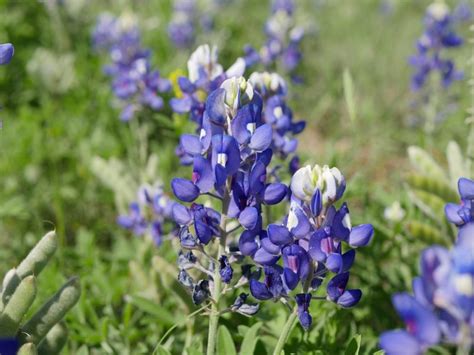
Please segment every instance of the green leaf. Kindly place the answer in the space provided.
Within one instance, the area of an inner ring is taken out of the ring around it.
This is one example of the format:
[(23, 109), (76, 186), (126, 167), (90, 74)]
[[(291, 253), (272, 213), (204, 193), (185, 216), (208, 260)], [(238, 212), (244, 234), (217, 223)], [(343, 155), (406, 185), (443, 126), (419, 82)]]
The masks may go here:
[(343, 87), (345, 99), (347, 106), (348, 112), (352, 123), (355, 123), (356, 119), (356, 109), (354, 95), (354, 89), (353, 80), (349, 70), (347, 68), (344, 70), (343, 77)]
[(439, 165), (431, 156), (430, 154), (421, 148), (416, 146), (410, 146), (408, 149), (408, 153), (409, 159), (413, 167), (417, 170), (422, 174), (444, 182), (449, 184), (449, 181), (443, 169)]
[(235, 346), (231, 335), (228, 329), (223, 325), (221, 325), (218, 330), (217, 347), (217, 353), (220, 355), (220, 354), (225, 355), (232, 355), (237, 354)]
[(143, 297), (131, 295), (127, 298), (129, 302), (144, 312), (153, 315), (156, 319), (160, 323), (167, 326), (171, 326), (175, 324), (175, 323), (179, 321), (176, 317), (165, 308), (154, 302)]
[(158, 345), (153, 353), (155, 355), (171, 355), (171, 352), (165, 348), (161, 345)]
[(385, 351), (383, 350), (379, 350), (375, 352), (374, 351), (373, 355), (384, 355), (385, 353)]
[(351, 340), (348, 345), (345, 351), (345, 355), (358, 355), (359, 353), (361, 340), (361, 336), (360, 334), (356, 334)]
[(238, 352), (242, 355), (253, 354), (256, 344), (259, 339), (257, 335), (258, 330), (259, 330), (262, 325), (263, 324), (259, 322), (259, 323), (254, 324), (246, 333), (241, 345), (240, 352)]

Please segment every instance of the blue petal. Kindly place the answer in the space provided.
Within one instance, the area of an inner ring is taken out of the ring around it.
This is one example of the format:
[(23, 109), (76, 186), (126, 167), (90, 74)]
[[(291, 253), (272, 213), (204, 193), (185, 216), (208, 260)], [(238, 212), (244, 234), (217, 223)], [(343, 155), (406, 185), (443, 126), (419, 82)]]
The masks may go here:
[(10, 43), (6, 43), (4, 44), (0, 44), (0, 65), (9, 64), (14, 54), (14, 48), (12, 44)]
[(273, 296), (269, 290), (268, 289), (266, 285), (254, 279), (250, 279), (250, 291), (253, 297), (260, 300), (267, 300), (272, 298)]
[(183, 97), (185, 98), (172, 98), (170, 101), (170, 105), (173, 111), (179, 114), (182, 114), (190, 112), (192, 107), (192, 98), (188, 97)]
[(343, 260), (341, 255), (336, 253), (332, 253), (328, 255), (325, 265), (331, 271), (335, 273), (340, 273), (343, 269)]
[(351, 249), (342, 255), (343, 269), (344, 272), (349, 271), (349, 270), (352, 266), (353, 265), (356, 253), (354, 249)]
[(201, 193), (207, 193), (213, 188), (214, 184), (214, 175), (212, 169), (211, 162), (205, 158), (200, 155), (196, 155), (194, 159), (193, 170), (193, 181), (199, 189)]
[(262, 191), (265, 186), (266, 176), (266, 167), (262, 162), (258, 161), (257, 161), (253, 167), (250, 173), (249, 178), (249, 184), (250, 192), (252, 195), (256, 195)]
[(346, 308), (349, 308), (354, 306), (360, 301), (362, 294), (361, 290), (357, 289), (349, 289), (351, 290), (347, 290), (338, 298), (337, 303), (339, 305)]
[(286, 227), (279, 225), (274, 224), (270, 224), (268, 227), (268, 236), (271, 242), (276, 245), (285, 245), (290, 243), (293, 242), (293, 238), (290, 232)]
[(474, 199), (474, 181), (466, 178), (460, 178), (458, 182), (458, 187), (461, 198), (461, 199), (466, 200), (470, 200)]
[(407, 332), (403, 330), (393, 330), (395, 331), (384, 332), (380, 337), (379, 343), (381, 348), (385, 351), (386, 355), (421, 355), (423, 352), (421, 345), (415, 337), (411, 335)]
[(290, 269), (288, 268), (284, 268), (284, 272), (283, 274), (285, 283), (289, 290), (294, 290), (298, 284), (299, 280), (299, 278), (297, 274)]
[(194, 156), (195, 155), (200, 155), (202, 151), (202, 145), (200, 140), (198, 136), (193, 135), (189, 134), (183, 134), (180, 139), (180, 143), (182, 147), (186, 153)]
[(314, 217), (318, 217), (321, 212), (322, 208), (322, 197), (320, 189), (318, 188), (313, 195), (311, 201), (311, 213), (312, 211)]
[(254, 255), (258, 248), (258, 244), (257, 244), (255, 235), (252, 233), (248, 231), (244, 231), (240, 237), (239, 242), (239, 249), (242, 254), (247, 256), (251, 256)]
[(330, 299), (335, 302), (336, 302), (343, 293), (344, 292), (349, 279), (349, 274), (350, 273), (346, 272), (344, 273), (338, 274), (332, 278), (329, 282), (327, 286), (327, 294)]
[(195, 85), (186, 77), (179, 77), (178, 80), (178, 84), (182, 92), (189, 94), (193, 94), (196, 89)]
[(192, 218), (191, 214), (187, 207), (184, 206), (178, 203), (175, 203), (172, 211), (173, 219), (177, 224), (182, 225), (186, 225), (190, 223)]
[(267, 252), (264, 248), (259, 248), (255, 253), (253, 257), (254, 261), (262, 265), (273, 265), (278, 261), (279, 257)]
[(267, 149), (270, 145), (272, 140), (272, 135), (273, 131), (270, 124), (264, 124), (256, 129), (250, 140), (249, 147), (255, 151), (261, 152)]
[(208, 98), (206, 102), (206, 111), (208, 115), (210, 120), (215, 123), (221, 125), (225, 123), (227, 118), (226, 110), (224, 100), (226, 94), (224, 88), (219, 88), (211, 93)]
[(392, 299), (394, 306), (407, 325), (408, 328), (411, 333), (424, 344), (434, 345), (440, 340), (440, 330), (436, 316), (431, 311), (431, 310), (421, 304), (411, 295), (404, 293), (395, 294)]
[(445, 207), (445, 214), (449, 222), (457, 225), (461, 225), (465, 223), (462, 217), (460, 216), (459, 211), (461, 208), (460, 206), (452, 203), (448, 203)]
[(187, 202), (191, 202), (195, 200), (199, 195), (199, 191), (198, 187), (194, 185), (191, 181), (181, 178), (174, 178), (171, 183), (172, 190), (176, 197), (182, 201)]
[(281, 183), (271, 183), (266, 186), (263, 192), (263, 200), (265, 204), (272, 205), (277, 204), (283, 200), (287, 193), (287, 186)]
[(261, 246), (269, 253), (275, 255), (279, 255), (281, 251), (281, 250), (280, 246), (277, 245), (272, 243), (270, 239), (267, 237), (262, 239), (261, 240)]
[(239, 223), (246, 229), (250, 229), (250, 230), (254, 229), (258, 221), (259, 215), (258, 210), (254, 207), (246, 207), (240, 214), (239, 219)]
[(374, 233), (373, 225), (369, 224), (364, 224), (354, 227), (351, 231), (349, 237), (349, 245), (353, 246), (354, 247), (362, 247), (367, 245), (370, 241)]

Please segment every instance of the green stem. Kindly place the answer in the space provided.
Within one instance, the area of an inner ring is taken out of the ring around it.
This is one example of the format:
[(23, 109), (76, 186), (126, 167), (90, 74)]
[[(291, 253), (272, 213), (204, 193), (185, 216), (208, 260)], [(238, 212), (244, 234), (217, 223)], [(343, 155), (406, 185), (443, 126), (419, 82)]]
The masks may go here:
[(297, 306), (295, 306), (293, 311), (290, 315), (286, 322), (278, 340), (277, 344), (274, 350), (273, 355), (280, 355), (296, 323), (297, 317)]
[[(209, 317), (208, 342), (207, 345), (207, 355), (214, 355), (216, 351), (216, 347), (217, 331), (220, 311), (219, 310), (219, 305), (222, 289), (222, 282), (219, 271), (219, 266), (216, 264), (214, 272), (214, 286), (212, 294), (214, 301), (212, 304), (211, 313)], [(226, 190), (222, 202), (222, 209), (220, 225), (221, 235), (219, 242), (217, 257), (218, 261), (225, 252), (227, 234), (227, 214), (230, 201), (230, 195), (229, 191), (230, 179), (226, 185)]]

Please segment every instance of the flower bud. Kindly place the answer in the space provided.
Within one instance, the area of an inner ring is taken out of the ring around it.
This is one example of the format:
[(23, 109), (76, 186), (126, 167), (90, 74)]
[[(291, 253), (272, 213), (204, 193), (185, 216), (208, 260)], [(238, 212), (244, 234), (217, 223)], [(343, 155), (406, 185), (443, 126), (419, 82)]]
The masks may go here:
[(221, 88), (225, 89), (224, 102), (225, 104), (235, 110), (240, 107), (244, 105), (252, 100), (254, 94), (252, 85), (248, 82), (242, 77), (233, 77), (226, 80), (221, 84)]
[(308, 165), (301, 168), (293, 175), (291, 183), (291, 189), (294, 196), (303, 201), (310, 202), (316, 190), (319, 189), (322, 195), (322, 201), (323, 205), (338, 200), (342, 195), (345, 189), (345, 181), (344, 177), (336, 167), (330, 168), (326, 165), (321, 168), (318, 164), (313, 167)]

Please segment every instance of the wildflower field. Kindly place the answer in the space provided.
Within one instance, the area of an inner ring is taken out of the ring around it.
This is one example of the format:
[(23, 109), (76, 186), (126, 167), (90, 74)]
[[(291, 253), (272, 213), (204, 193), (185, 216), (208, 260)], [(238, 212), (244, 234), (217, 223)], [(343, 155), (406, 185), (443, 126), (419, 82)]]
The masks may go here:
[(474, 4), (471, 0), (100, 0), (0, 0), (0, 327), (0, 354), (209, 354), (310, 354), (465, 355), (474, 353)]

